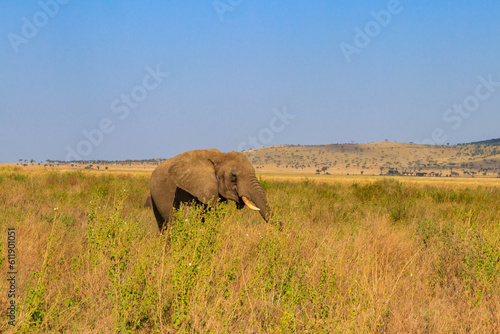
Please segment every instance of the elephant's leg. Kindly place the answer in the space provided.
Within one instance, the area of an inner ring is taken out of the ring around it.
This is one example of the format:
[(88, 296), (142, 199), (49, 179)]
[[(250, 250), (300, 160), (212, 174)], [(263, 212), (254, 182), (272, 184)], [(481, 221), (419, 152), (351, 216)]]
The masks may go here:
[(151, 197), (153, 208), (154, 213), (161, 233), (165, 227), (167, 227), (172, 218), (175, 193), (176, 187), (174, 183), (166, 179), (165, 182), (160, 184), (152, 184), (151, 189)]
[(168, 210), (163, 213), (167, 215), (164, 217), (159, 211), (153, 199), (151, 199), (151, 201), (155, 217), (156, 218), (160, 234), (162, 234), (163, 230), (163, 228), (167, 226), (171, 219), (172, 213), (172, 209)]
[[(213, 194), (211, 200), (203, 202), (198, 198), (178, 187), (175, 193), (174, 205), (173, 205), (175, 209), (179, 209), (181, 204), (182, 203), (189, 204), (201, 207), (205, 213), (209, 211), (216, 206), (219, 197)], [(210, 197), (210, 192), (207, 192), (204, 198)], [(211, 192), (216, 192), (213, 188)], [(202, 217), (202, 222), (204, 222), (204, 217)]]
[[(205, 214), (211, 211), (211, 210), (215, 210), (219, 200), (218, 189), (214, 188), (207, 188), (205, 192), (204, 193), (203, 200), (198, 200), (199, 205), (203, 208), (203, 211)], [(201, 217), (203, 224), (205, 221), (205, 217)]]
[[(180, 207), (182, 203), (189, 205), (199, 206), (200, 207), (204, 208), (204, 211), (207, 211), (207, 208), (209, 208), (209, 205), (202, 202), (196, 197), (187, 192), (181, 188), (177, 188), (176, 192), (175, 193), (174, 205), (174, 209), (178, 210)], [(204, 218), (202, 218), (202, 221), (204, 221)]]
[(198, 200), (202, 203), (209, 206), (211, 208), (215, 208), (217, 204), (219, 199), (218, 186), (215, 184), (209, 184), (204, 187), (202, 194)]
[[(203, 209), (203, 213), (206, 214), (210, 212), (212, 212), (212, 210), (216, 210), (216, 208), (219, 203), (220, 196), (214, 196), (208, 201), (204, 201), (207, 203), (199, 202), (200, 205)], [(203, 215), (202, 217), (202, 221), (204, 224), (205, 220), (205, 218)], [(223, 202), (225, 200), (222, 198), (221, 202)]]
[(199, 203), (196, 197), (195, 197), (181, 188), (177, 188), (175, 192), (175, 195), (173, 207), (176, 209), (180, 208), (181, 203), (190, 204), (195, 204)]

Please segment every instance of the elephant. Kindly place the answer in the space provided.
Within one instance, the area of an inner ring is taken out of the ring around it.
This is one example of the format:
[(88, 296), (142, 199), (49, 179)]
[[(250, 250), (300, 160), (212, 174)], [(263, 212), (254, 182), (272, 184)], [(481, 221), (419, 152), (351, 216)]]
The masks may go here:
[(152, 208), (152, 202), (150, 194), (148, 192), (148, 194), (145, 200), (144, 204), (144, 208), (148, 209), (151, 208)]
[(270, 216), (266, 196), (255, 174), (254, 168), (244, 154), (237, 152), (223, 153), (216, 148), (187, 151), (160, 163), (152, 173), (150, 180), (150, 192), (144, 204), (145, 208), (151, 205), (161, 234), (173, 217), (173, 208), (178, 209), (182, 203), (193, 203), (203, 205), (207, 208), (215, 208), (218, 201), (234, 201), (239, 210), (248, 205), (250, 209), (258, 211), (264, 220), (268, 223)]

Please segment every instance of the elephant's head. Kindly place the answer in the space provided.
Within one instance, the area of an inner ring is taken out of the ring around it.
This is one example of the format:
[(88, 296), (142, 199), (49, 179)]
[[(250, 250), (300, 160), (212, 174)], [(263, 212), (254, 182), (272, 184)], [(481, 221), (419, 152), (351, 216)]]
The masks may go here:
[(245, 155), (237, 152), (223, 153), (215, 149), (209, 150), (197, 150), (186, 152), (172, 159), (170, 166), (168, 169), (171, 179), (177, 186), (195, 197), (203, 203), (209, 204), (211, 200), (218, 199), (219, 197), (236, 202), (238, 209), (242, 209), (245, 205), (254, 210), (257, 210), (267, 222), (269, 218), (269, 213), (266, 196), (255, 174), (255, 170)]
[(267, 199), (263, 190), (255, 175), (255, 170), (245, 155), (235, 152), (222, 154), (214, 160), (214, 170), (218, 183), (218, 191), (220, 196), (237, 203), (237, 208), (240, 209), (246, 205), (251, 209), (259, 211), (263, 218), (267, 221), (268, 217)]

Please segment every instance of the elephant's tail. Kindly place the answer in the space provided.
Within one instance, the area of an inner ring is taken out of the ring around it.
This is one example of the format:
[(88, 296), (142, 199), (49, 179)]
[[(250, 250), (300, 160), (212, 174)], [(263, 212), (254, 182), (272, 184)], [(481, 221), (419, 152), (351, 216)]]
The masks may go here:
[(149, 192), (144, 202), (144, 208), (150, 209), (153, 205), (152, 204), (152, 200), (151, 195)]

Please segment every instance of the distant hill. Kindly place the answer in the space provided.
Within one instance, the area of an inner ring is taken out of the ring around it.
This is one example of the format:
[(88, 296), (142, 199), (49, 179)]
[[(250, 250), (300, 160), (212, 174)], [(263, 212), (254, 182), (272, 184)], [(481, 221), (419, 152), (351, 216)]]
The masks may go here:
[(493, 139), (482, 141), (474, 142), (464, 145), (485, 145), (500, 146), (500, 138), (496, 138), (498, 139)]
[[(500, 177), (500, 138), (465, 144), (451, 145), (424, 145), (408, 143), (383, 142), (377, 143), (312, 145), (282, 145), (244, 151), (247, 156), (258, 172), (267, 173), (331, 174), (398, 175), (457, 176), (465, 176)], [(26, 161), (8, 165), (34, 168), (89, 169), (105, 171), (111, 170), (149, 172), (155, 168), (163, 159), (153, 159), (118, 161), (92, 160), (88, 161), (74, 161), (68, 162), (49, 160), (45, 163), (30, 163)]]
[(476, 175), (495, 177), (500, 175), (500, 148), (493, 143), (500, 142), (499, 138), (482, 142), (457, 145), (425, 145), (387, 142), (377, 143), (350, 144), (310, 145), (285, 145), (262, 148), (244, 152), (258, 171), (278, 173), (282, 172), (348, 174), (346, 173), (376, 175), (381, 174), (404, 175), (428, 175), (445, 176), (449, 175), (472, 176)]

